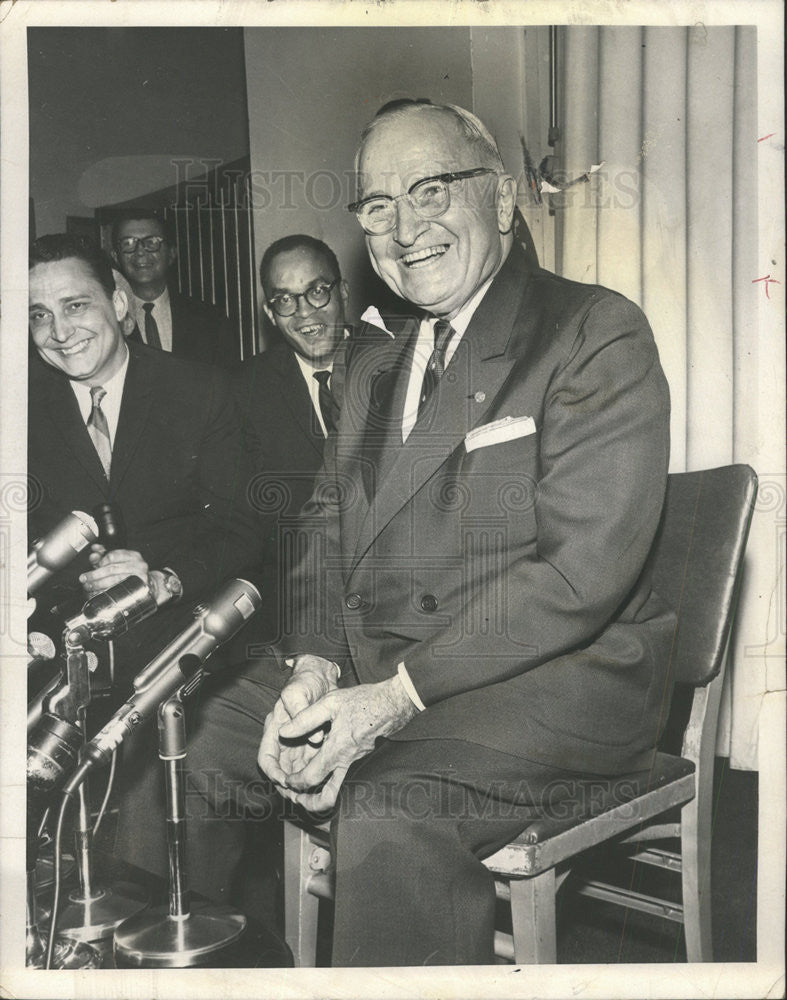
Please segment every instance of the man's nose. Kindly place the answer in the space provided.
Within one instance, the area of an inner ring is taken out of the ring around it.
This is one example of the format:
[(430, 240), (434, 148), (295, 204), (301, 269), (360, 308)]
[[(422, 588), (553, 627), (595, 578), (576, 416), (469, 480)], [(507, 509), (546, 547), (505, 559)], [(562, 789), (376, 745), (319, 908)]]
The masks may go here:
[(51, 331), (51, 335), (54, 340), (62, 343), (67, 341), (71, 335), (74, 329), (74, 325), (70, 318), (63, 316), (56, 316), (52, 318)]
[(296, 311), (299, 316), (307, 316), (316, 310), (308, 301), (305, 295), (300, 295), (297, 299), (297, 309)]
[(409, 246), (413, 244), (419, 235), (428, 228), (429, 222), (418, 215), (406, 197), (401, 197), (396, 202), (396, 224), (394, 232), (394, 238), (400, 245)]

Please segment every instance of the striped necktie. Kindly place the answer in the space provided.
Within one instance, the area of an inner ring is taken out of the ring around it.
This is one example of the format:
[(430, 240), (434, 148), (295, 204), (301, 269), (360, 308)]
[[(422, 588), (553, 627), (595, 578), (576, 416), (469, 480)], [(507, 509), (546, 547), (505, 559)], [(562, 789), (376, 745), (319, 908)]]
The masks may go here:
[(455, 331), (448, 320), (439, 319), (434, 322), (433, 330), (434, 336), (434, 347), (425, 371), (420, 398), (418, 411), (419, 417), (445, 371), (445, 359), (446, 349)]
[(101, 403), (106, 394), (106, 390), (100, 386), (95, 386), (90, 389), (92, 406), (86, 425), (104, 470), (107, 479), (109, 479), (112, 455), (110, 436), (107, 419), (101, 407)]
[(158, 326), (156, 320), (152, 314), (154, 303), (146, 301), (143, 305), (143, 309), (145, 313), (145, 339), (148, 346), (161, 349), (162, 347)]

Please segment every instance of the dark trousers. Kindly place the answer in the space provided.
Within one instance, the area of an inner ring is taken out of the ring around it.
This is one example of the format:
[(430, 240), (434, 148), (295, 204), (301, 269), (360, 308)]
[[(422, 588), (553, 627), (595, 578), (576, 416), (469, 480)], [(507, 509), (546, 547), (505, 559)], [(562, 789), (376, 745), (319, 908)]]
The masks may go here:
[(493, 962), (495, 898), (493, 877), (480, 861), (508, 842), (539, 816), (567, 808), (575, 775), (460, 740), (383, 741), (373, 753), (350, 769), (342, 789), (338, 812), (331, 827), (336, 871), (333, 966), (394, 966), (488, 964)]
[[(565, 807), (577, 775), (460, 740), (385, 741), (351, 768), (343, 786), (332, 824), (336, 877), (333, 966), (400, 966), (430, 964), (485, 964), (492, 963), (495, 901), (493, 879), (481, 861), (518, 834), (531, 820)], [(239, 906), (247, 871), (242, 860), (250, 833), (264, 843), (261, 831), (272, 828), (292, 808), (274, 792), (255, 766), (264, 720), (279, 694), (283, 676), (259, 664), (238, 674), (218, 676), (202, 693), (199, 705), (192, 706), (189, 750), (187, 866), (192, 888), (214, 900)], [(161, 768), (151, 760), (143, 771), (132, 775), (125, 794), (116, 851), (127, 860), (151, 871), (166, 871)]]

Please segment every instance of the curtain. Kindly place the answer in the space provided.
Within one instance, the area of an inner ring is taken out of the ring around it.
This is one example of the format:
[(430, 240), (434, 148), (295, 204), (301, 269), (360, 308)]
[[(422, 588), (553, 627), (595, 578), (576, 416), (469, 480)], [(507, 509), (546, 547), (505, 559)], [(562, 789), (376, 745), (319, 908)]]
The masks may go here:
[(783, 398), (778, 388), (781, 346), (767, 343), (757, 319), (769, 305), (759, 257), (757, 178), (757, 40), (755, 27), (564, 27), (558, 32), (560, 139), (556, 151), (564, 183), (588, 175), (555, 197), (556, 267), (565, 277), (612, 286), (641, 305), (651, 322), (671, 391), (672, 471), (697, 470), (741, 461), (751, 464), (760, 476), (760, 491), (747, 553), (745, 576), (731, 648), (717, 748), (736, 767), (756, 769), (759, 704), (783, 653), (783, 635), (777, 634), (784, 594), (775, 593), (785, 529), (785, 495), (781, 453)]

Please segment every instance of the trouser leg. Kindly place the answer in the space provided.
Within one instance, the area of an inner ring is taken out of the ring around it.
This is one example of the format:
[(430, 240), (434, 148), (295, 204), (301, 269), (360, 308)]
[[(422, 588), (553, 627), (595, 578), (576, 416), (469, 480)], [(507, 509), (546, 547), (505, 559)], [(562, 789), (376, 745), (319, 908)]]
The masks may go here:
[(336, 867), (336, 902), (333, 951), (333, 966), (386, 966), (436, 964), (486, 964), (494, 961), (493, 946), (495, 899), (493, 877), (480, 861), (517, 835), (548, 806), (554, 806), (564, 772), (459, 740), (386, 741), (348, 773), (332, 829)]

